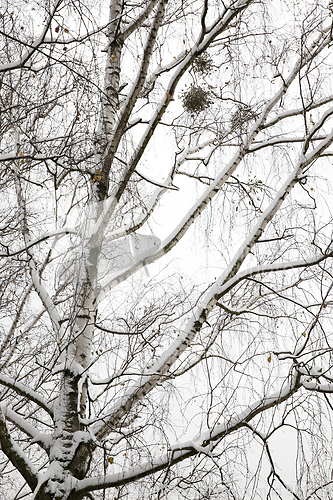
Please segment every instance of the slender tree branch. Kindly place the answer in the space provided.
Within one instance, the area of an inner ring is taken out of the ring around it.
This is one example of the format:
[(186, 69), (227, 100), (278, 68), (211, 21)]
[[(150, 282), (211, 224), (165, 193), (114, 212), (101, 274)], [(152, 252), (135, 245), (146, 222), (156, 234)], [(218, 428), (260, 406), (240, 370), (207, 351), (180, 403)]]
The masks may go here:
[(32, 491), (36, 488), (38, 482), (37, 477), (37, 470), (29, 460), (21, 448), (15, 443), (10, 434), (7, 428), (5, 418), (0, 406), (0, 441), (2, 450), (14, 466), (24, 478)]
[(28, 387), (20, 383), (9, 377), (4, 375), (0, 375), (0, 384), (9, 388), (16, 392), (18, 394), (24, 397), (33, 402), (43, 409), (53, 418), (53, 411), (50, 405), (47, 404), (45, 400), (34, 391)]

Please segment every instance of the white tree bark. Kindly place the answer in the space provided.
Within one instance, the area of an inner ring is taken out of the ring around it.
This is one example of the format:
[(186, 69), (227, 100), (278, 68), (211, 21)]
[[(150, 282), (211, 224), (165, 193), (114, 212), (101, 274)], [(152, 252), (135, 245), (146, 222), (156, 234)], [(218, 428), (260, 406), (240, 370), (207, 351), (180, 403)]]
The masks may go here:
[[(330, 491), (329, 462), (320, 463), (316, 451), (319, 442), (328, 457), (331, 450), (326, 431), (331, 426), (332, 360), (332, 232), (330, 160), (333, 140), (331, 70), (332, 21), (329, 4), (304, 2), (282, 25), (272, 2), (247, 0), (178, 2), (164, 0), (64, 3), (60, 0), (47, 7), (22, 4), (4, 6), (0, 19), (3, 48), (0, 64), (1, 133), (0, 142), (0, 219), (1, 403), (0, 407), (1, 487), (8, 497), (36, 500), (72, 500), (109, 498), (113, 491), (138, 498), (137, 482), (156, 500), (174, 491), (187, 498), (202, 498), (215, 492), (226, 498), (238, 498), (240, 490), (264, 480), (260, 470), (268, 470), (267, 495), (279, 485), (286, 496), (294, 491), (281, 476), (270, 442), (280, 428), (296, 428), (300, 446), (297, 468), (301, 499)], [(176, 269), (181, 258), (185, 269), (196, 247), (202, 245), (196, 265), (201, 284)], [(261, 445), (256, 471), (249, 468), (239, 481), (239, 469), (250, 462), (240, 450)], [(229, 444), (239, 442), (237, 461)], [(179, 439), (180, 432), (194, 434), (190, 439)], [(303, 447), (303, 429), (311, 443)], [(12, 486), (19, 476), (17, 491)], [(311, 477), (308, 462), (315, 471)]]

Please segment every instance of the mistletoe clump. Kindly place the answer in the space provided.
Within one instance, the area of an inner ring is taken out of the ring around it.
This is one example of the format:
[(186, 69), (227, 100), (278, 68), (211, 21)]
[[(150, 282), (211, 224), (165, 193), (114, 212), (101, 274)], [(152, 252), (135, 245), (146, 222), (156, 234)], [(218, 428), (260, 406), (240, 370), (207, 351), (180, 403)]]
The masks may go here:
[(236, 112), (232, 115), (231, 120), (231, 126), (232, 130), (234, 130), (238, 128), (243, 128), (244, 124), (253, 120), (255, 120), (258, 118), (258, 114), (252, 109), (250, 105), (241, 104), (238, 108)]
[(208, 75), (212, 72), (213, 68), (213, 61), (209, 56), (207, 53), (202, 53), (195, 58), (192, 64), (192, 65), (194, 72), (200, 75), (205, 76), (203, 75)]
[(206, 90), (199, 86), (192, 84), (188, 90), (183, 92), (182, 98), (182, 102), (184, 109), (188, 112), (192, 114), (198, 114), (208, 108), (213, 102), (211, 98), (211, 93), (207, 90)]

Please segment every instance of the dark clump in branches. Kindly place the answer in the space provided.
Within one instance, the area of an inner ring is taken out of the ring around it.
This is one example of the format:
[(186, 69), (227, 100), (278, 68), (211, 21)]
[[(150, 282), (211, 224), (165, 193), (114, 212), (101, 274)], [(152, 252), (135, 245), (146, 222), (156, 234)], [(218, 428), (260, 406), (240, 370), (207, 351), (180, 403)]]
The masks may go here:
[(258, 118), (258, 114), (248, 105), (243, 105), (243, 104), (238, 107), (238, 108), (236, 112), (232, 115), (231, 120), (231, 124), (232, 130), (242, 128), (245, 123), (249, 122)]
[(212, 58), (206, 53), (202, 53), (195, 58), (192, 64), (193, 69), (195, 73), (204, 76), (208, 75), (212, 72), (214, 67)]
[(198, 114), (208, 108), (209, 108), (213, 101), (211, 97), (211, 93), (207, 90), (203, 89), (202, 87), (191, 84), (189, 90), (183, 92), (181, 97), (183, 106), (186, 111), (192, 114)]

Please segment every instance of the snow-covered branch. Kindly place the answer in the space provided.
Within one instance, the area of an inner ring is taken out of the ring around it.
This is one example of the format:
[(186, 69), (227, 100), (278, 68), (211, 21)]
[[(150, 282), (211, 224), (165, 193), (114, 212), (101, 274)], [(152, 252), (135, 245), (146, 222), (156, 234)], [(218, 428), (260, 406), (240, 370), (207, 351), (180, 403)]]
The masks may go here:
[(328, 258), (332, 258), (333, 252), (327, 254), (323, 254), (313, 257), (307, 259), (303, 259), (291, 261), (280, 263), (275, 263), (257, 266), (255, 266), (238, 273), (221, 287), (220, 296), (222, 296), (229, 292), (233, 287), (245, 279), (258, 274), (263, 273), (282, 271), (299, 268), (310, 267), (319, 263)]
[[(260, 238), (268, 224), (272, 219), (293, 187), (298, 181), (298, 177), (301, 173), (305, 165), (308, 165), (317, 153), (313, 152), (307, 157), (301, 157), (293, 170), (281, 187), (276, 196), (258, 220), (255, 226), (243, 243), (226, 269), (209, 290), (194, 312), (194, 318), (188, 324), (184, 331), (154, 365), (151, 369), (152, 375), (143, 377), (138, 382), (120, 401), (116, 408), (113, 408), (105, 419), (105, 424), (97, 424), (94, 432), (101, 440), (109, 431), (136, 402), (140, 400), (157, 385), (160, 379), (187, 348), (203, 325), (211, 311), (226, 290), (221, 291), (221, 286), (229, 290), (228, 284), (233, 278), (232, 287), (236, 283), (238, 270), (255, 244)], [(300, 267), (305, 265), (304, 261), (293, 262), (293, 267)], [(326, 257), (319, 256), (313, 263), (310, 259), (310, 266)], [(248, 269), (240, 278), (239, 281), (249, 274)], [(333, 139), (333, 135), (324, 142), (330, 143)], [(256, 270), (263, 273), (264, 266)], [(275, 270), (273, 265), (270, 270)], [(151, 258), (147, 257), (146, 262)]]
[[(268, 116), (270, 112), (286, 92), (295, 79), (300, 69), (310, 61), (311, 50), (310, 50), (307, 57), (299, 59), (283, 84), (267, 104), (259, 117), (248, 134), (245, 145), (236, 152), (234, 156), (228, 164), (208, 187), (169, 236), (163, 241), (160, 250), (114, 278), (108, 285), (104, 287), (99, 296), (100, 300), (115, 286), (136, 272), (144, 266), (156, 261), (162, 257), (177, 245), (177, 244), (194, 222), (198, 218), (221, 188), (234, 172), (243, 159), (245, 155), (251, 151), (251, 147)], [(332, 134), (324, 137), (318, 146), (304, 157), (302, 157), (294, 173), (292, 173), (287, 183), (282, 186), (280, 192), (280, 201), (276, 203), (273, 212), (269, 208), (265, 216), (266, 218), (265, 227), (276, 212), (285, 197), (297, 181), (297, 177), (301, 171), (323, 153), (323, 151), (329, 147), (332, 142)], [(330, 40), (326, 29), (312, 45), (311, 49), (316, 51), (322, 50), (326, 47)], [(153, 122), (157, 116), (151, 120), (147, 130), (154, 130)], [(114, 210), (116, 203), (115, 198), (110, 205), (110, 213)], [(185, 69), (191, 59), (189, 54), (183, 64)], [(259, 239), (264, 228), (259, 229), (259, 233), (255, 236), (255, 240)], [(176, 84), (178, 78), (172, 77), (173, 83), (169, 89), (170, 93), (172, 85)], [(141, 140), (142, 146), (148, 137), (147, 135), (146, 138)], [(182, 74), (179, 68), (175, 75)], [(164, 112), (163, 106), (159, 110)], [(287, 189), (286, 193), (282, 189)], [(252, 247), (252, 243), (248, 248)]]
[(121, 36), (124, 41), (127, 38), (143, 24), (147, 19), (154, 8), (157, 4), (159, 0), (150, 0), (148, 4), (144, 9), (132, 23), (132, 24), (125, 29), (122, 33)]
[(111, 487), (117, 487), (137, 480), (165, 469), (190, 457), (202, 453), (207, 454), (208, 447), (222, 439), (226, 436), (245, 426), (255, 417), (259, 414), (284, 402), (299, 390), (302, 385), (300, 382), (300, 375), (292, 375), (289, 382), (279, 391), (253, 403), (242, 412), (236, 415), (223, 424), (217, 423), (214, 428), (204, 432), (197, 436), (192, 440), (182, 443), (177, 443), (171, 446), (169, 453), (162, 456), (147, 463), (119, 473), (85, 479), (78, 481), (75, 487), (75, 491), (83, 493), (89, 492)]
[(44, 241), (54, 237), (71, 234), (77, 235), (79, 234), (77, 230), (73, 228), (61, 228), (47, 233), (31, 241), (24, 246), (17, 250), (10, 250), (8, 247), (5, 253), (0, 253), (0, 257), (10, 257), (15, 256), (23, 252), (28, 250)]
[(24, 418), (11, 409), (7, 406), (1, 405), (1, 408), (4, 416), (10, 421), (18, 428), (26, 434), (32, 439), (31, 443), (35, 443), (39, 444), (42, 448), (46, 450), (49, 448), (50, 444), (52, 438), (50, 434), (47, 434), (40, 432)]
[[(282, 137), (276, 137), (272, 139), (266, 140), (268, 141), (255, 142), (251, 148), (250, 147), (249, 152), (254, 152), (267, 147), (271, 147), (280, 144), (296, 143), (305, 142), (308, 138), (304, 136), (300, 137), (292, 136), (284, 136)], [(312, 137), (311, 141), (316, 141), (325, 139), (327, 135), (319, 135), (321, 136)]]
[(269, 128), (276, 124), (282, 120), (296, 116), (304, 114), (304, 112), (308, 112), (324, 105), (332, 101), (333, 101), (333, 95), (322, 98), (315, 102), (310, 103), (304, 107), (284, 111), (280, 113), (274, 118), (268, 121), (263, 125), (262, 129)]
[(5, 454), (14, 466), (20, 473), (26, 481), (32, 490), (34, 490), (38, 483), (37, 476), (38, 471), (28, 458), (21, 448), (18, 446), (12, 438), (8, 430), (3, 412), (0, 406), (0, 439), (1, 449)]
[(28, 47), (27, 49), (18, 60), (8, 63), (0, 65), (0, 73), (5, 72), (24, 67), (29, 60), (44, 42), (47, 33), (50, 28), (51, 23), (55, 13), (57, 11), (63, 0), (57, 0), (54, 6), (53, 10), (48, 17), (41, 34), (35, 41), (31, 44), (24, 43), (24, 45)]
[[(79, 500), (101, 496), (106, 488), (121, 486), (121, 494), (159, 496), (186, 483), (186, 497), (201, 496), (218, 484), (236, 498), (240, 488), (256, 497), (263, 472), (270, 466), (269, 491), (282, 482), (278, 460), (267, 446), (272, 434), (284, 425), (293, 424), (297, 440), (306, 432), (314, 471), (297, 479), (303, 492), (315, 490), (308, 480), (325, 486), (325, 466), (313, 459), (320, 445), (330, 457), (332, 443), (322, 430), (322, 422), (330, 422), (332, 383), (330, 356), (333, 298), (332, 271), (333, 246), (329, 159), (333, 143), (333, 100), (330, 77), (331, 8), (300, 0), (301, 9), (289, 10), (290, 24), (276, 18), (276, 5), (268, 0), (204, 0), (189, 2), (107, 0), (107, 4), (54, 0), (49, 5), (18, 0), (0, 12), (0, 29), (4, 34), (0, 92), (2, 133), (0, 144), (0, 263), (0, 388), (0, 437), (5, 494), (14, 498), (28, 494), (35, 500)], [(179, 436), (190, 436), (170, 446), (169, 435), (179, 411)], [(246, 469), (253, 440), (268, 455), (255, 453), (256, 464)], [(285, 408), (281, 424), (276, 422), (277, 406)], [(301, 453), (297, 458), (297, 470), (304, 471)], [(238, 482), (236, 469), (249, 471)], [(150, 275), (138, 271), (151, 263)], [(230, 440), (243, 450), (237, 456)], [(26, 480), (17, 481), (19, 471)]]
[(326, 393), (328, 394), (333, 393), (333, 383), (320, 383), (319, 381), (312, 379), (307, 379), (302, 382), (302, 386), (307, 390), (317, 392)]
[(15, 380), (10, 377), (0, 374), (0, 384), (5, 386), (13, 390), (18, 394), (37, 404), (40, 408), (44, 409), (53, 419), (53, 410), (51, 406), (39, 395), (29, 387)]

